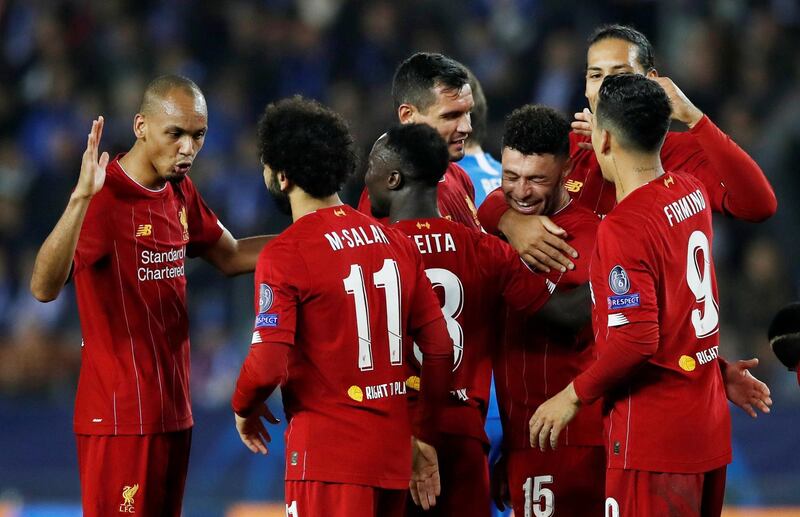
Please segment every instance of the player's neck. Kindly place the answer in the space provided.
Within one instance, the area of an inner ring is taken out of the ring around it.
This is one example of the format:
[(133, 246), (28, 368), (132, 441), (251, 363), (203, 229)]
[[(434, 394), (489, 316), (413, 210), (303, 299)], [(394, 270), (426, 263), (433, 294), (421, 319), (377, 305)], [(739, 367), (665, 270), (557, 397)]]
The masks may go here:
[(664, 174), (659, 154), (646, 154), (621, 153), (610, 158), (609, 168), (615, 185), (617, 202), (619, 202), (635, 190)]
[(147, 157), (142, 146), (137, 142), (119, 161), (120, 165), (128, 176), (141, 186), (151, 190), (157, 190), (165, 186), (166, 180), (158, 174)]
[(293, 220), (295, 222), (304, 216), (314, 212), (318, 210), (342, 205), (343, 204), (337, 193), (327, 197), (321, 198), (315, 198), (309, 195), (301, 189), (295, 187), (289, 195)]
[(429, 218), (437, 218), (441, 217), (438, 209), (437, 194), (437, 187), (428, 187), (426, 188), (409, 188), (401, 194), (392, 202), (389, 213), (389, 218), (392, 223), (404, 220), (409, 220)]

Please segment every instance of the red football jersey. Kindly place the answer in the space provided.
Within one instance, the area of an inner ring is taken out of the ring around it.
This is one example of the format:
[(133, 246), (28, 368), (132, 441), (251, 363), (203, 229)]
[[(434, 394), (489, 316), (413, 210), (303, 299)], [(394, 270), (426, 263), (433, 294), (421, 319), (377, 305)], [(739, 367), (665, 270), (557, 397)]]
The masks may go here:
[[(406, 236), (349, 207), (339, 206), (315, 211), (299, 219), (264, 248), (257, 262), (255, 304), (257, 313), (252, 343), (267, 346), (290, 346), (287, 381), (281, 388), (285, 412), (289, 421), (286, 433), (286, 480), (309, 480), (368, 485), (396, 489), (408, 487), (411, 459), (410, 439), (411, 433), (406, 385), (411, 369), (410, 362), (414, 330), (443, 317), (438, 302), (425, 275), (422, 260)], [(450, 342), (437, 343), (449, 356)]]
[(447, 433), (474, 437), (488, 442), (484, 429), (484, 420), (488, 405), (492, 368), (491, 352), (497, 345), (502, 332), (502, 319), (507, 305), (527, 314), (535, 312), (549, 299), (548, 283), (545, 278), (532, 272), (511, 247), (497, 238), (442, 218), (399, 221), (393, 226), (408, 235), (423, 256), (427, 275), (439, 297), (442, 310), (454, 347), (454, 376), (450, 403), (440, 417), (440, 430)]
[[(457, 222), (474, 229), (481, 229), (474, 201), (474, 187), (467, 173), (456, 163), (451, 162), (438, 186), (438, 206), (440, 214), (447, 219)], [(358, 210), (372, 217), (371, 207), (367, 189), (365, 187), (358, 202)], [(388, 218), (380, 218), (381, 223), (388, 224)]]
[[(542, 331), (541, 323), (525, 314), (508, 310), (505, 344), (497, 350), (494, 367), (496, 389), (503, 427), (504, 449), (530, 449), (529, 422), (537, 407), (564, 388), (595, 360), (591, 323), (574, 338), (561, 338)], [(594, 248), (599, 218), (590, 210), (573, 201), (550, 218), (569, 233), (567, 242), (579, 252), (579, 258), (574, 260), (575, 269), (564, 273), (553, 271), (548, 275), (560, 291), (589, 283), (589, 264)], [(602, 445), (602, 420), (601, 407), (599, 402), (584, 408), (564, 430), (559, 440), (559, 445), (594, 446)]]
[[(609, 410), (605, 423), (606, 447), (609, 467), (663, 472), (698, 473), (709, 471), (731, 462), (731, 427), (729, 410), (719, 364), (719, 311), (712, 251), (711, 203), (703, 185), (692, 176), (669, 173), (631, 192), (608, 214), (599, 227), (596, 250), (590, 267), (595, 337), (599, 357), (614, 340), (616, 328), (639, 322), (658, 324), (658, 347), (656, 352), (627, 378), (618, 380), (612, 392), (604, 395)], [(574, 381), (577, 393), (586, 392), (586, 374)]]
[(189, 332), (185, 295), (186, 285), (184, 265), (186, 256), (196, 256), (218, 241), (223, 231), (216, 217), (203, 201), (189, 178), (154, 191), (139, 185), (122, 170), (117, 156), (107, 167), (105, 184), (92, 200), (83, 223), (74, 258), (73, 273), (83, 336), (82, 359), (74, 419), (75, 432), (79, 434), (148, 434), (183, 430), (193, 424), (190, 402), (189, 375), (190, 371)]

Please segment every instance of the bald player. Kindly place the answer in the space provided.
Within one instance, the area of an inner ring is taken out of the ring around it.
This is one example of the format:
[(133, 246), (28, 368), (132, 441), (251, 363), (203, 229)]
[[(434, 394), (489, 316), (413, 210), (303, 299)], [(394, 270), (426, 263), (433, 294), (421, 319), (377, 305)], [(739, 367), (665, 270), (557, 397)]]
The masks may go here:
[(140, 108), (132, 123), (136, 141), (129, 151), (110, 160), (108, 153), (98, 154), (104, 123), (102, 116), (93, 122), (77, 183), (64, 212), (37, 255), (30, 287), (35, 297), (43, 303), (54, 300), (70, 277), (75, 283), (83, 337), (81, 370), (73, 422), (77, 441), (84, 516), (104, 516), (122, 514), (180, 516), (193, 426), (190, 401), (188, 320), (186, 302), (185, 257), (201, 256), (227, 276), (253, 271), (266, 236), (235, 240), (204, 202), (188, 176), (208, 130), (206, 101), (199, 87), (189, 79), (170, 74), (157, 78), (147, 86)]

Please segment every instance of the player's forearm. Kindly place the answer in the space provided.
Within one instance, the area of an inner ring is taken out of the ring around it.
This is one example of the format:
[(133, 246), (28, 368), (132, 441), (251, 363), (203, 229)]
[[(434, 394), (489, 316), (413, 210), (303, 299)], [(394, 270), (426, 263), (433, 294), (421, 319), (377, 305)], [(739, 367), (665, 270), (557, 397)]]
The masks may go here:
[(234, 276), (254, 272), (258, 257), (263, 248), (275, 235), (258, 236), (236, 239), (226, 230), (222, 235), (217, 243), (204, 254), (204, 258), (220, 271), (227, 276)]
[(499, 235), (502, 233), (500, 228), (502, 217), (509, 209), (502, 190), (499, 188), (491, 192), (485, 199), (478, 210), (478, 215), (479, 221), (486, 232), (493, 235)]
[(252, 346), (242, 366), (231, 401), (234, 412), (240, 416), (245, 417), (256, 407), (268, 398), (270, 394), (288, 378), (288, 345), (280, 343), (261, 343)]
[(777, 201), (773, 190), (763, 171), (754, 160), (727, 135), (723, 132), (706, 116), (690, 130), (706, 154), (709, 164), (715, 168), (720, 180), (724, 183), (726, 194), (722, 205), (730, 215), (746, 221), (759, 222), (771, 217), (777, 211)]
[(654, 355), (658, 348), (658, 325), (654, 323), (634, 323), (617, 329), (609, 329), (608, 343), (606, 349), (591, 366), (577, 377), (573, 382), (574, 389), (581, 403), (589, 404), (608, 393), (615, 386), (629, 378)]
[(420, 377), (420, 400), (417, 418), (418, 425), (417, 438), (429, 444), (434, 444), (438, 442), (438, 415), (446, 403), (452, 380), (453, 346), (443, 319), (437, 319), (421, 328), (415, 336), (415, 341), (422, 351), (423, 355), (422, 367)]
[(36, 299), (43, 302), (48, 302), (53, 300), (57, 297), (67, 280), (72, 264), (82, 225), (88, 209), (91, 198), (72, 195), (64, 212), (54, 228), (42, 245), (36, 257), (30, 284), (30, 291)]

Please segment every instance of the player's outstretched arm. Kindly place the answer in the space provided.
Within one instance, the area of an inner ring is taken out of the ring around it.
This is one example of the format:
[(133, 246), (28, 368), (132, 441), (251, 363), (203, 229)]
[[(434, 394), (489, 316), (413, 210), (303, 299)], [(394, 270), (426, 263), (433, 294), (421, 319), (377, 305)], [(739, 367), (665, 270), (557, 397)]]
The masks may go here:
[(236, 239), (226, 228), (217, 242), (204, 253), (203, 258), (224, 274), (230, 276), (253, 272), (255, 269), (259, 254), (265, 245), (277, 235), (258, 236)]
[(756, 367), (760, 361), (756, 358), (736, 361), (735, 363), (729, 363), (720, 356), (719, 363), (725, 387), (726, 394), (729, 401), (738, 406), (753, 418), (757, 418), (756, 409), (766, 414), (770, 413), (770, 408), (772, 401), (769, 388), (766, 384), (750, 374), (749, 370)]
[(441, 494), (441, 485), (437, 454), (434, 447), (412, 436), (412, 475), (409, 486), (412, 499), (416, 505), (421, 506), (425, 511), (436, 505), (436, 497)]
[(105, 119), (101, 116), (93, 121), (91, 130), (87, 138), (87, 146), (83, 155), (79, 179), (77, 184), (69, 199), (66, 209), (52, 231), (48, 236), (37, 254), (30, 283), (30, 290), (36, 299), (43, 302), (49, 302), (56, 298), (67, 281), (80, 234), (81, 227), (93, 196), (100, 191), (104, 184), (109, 156), (105, 151), (98, 158), (98, 150)]
[(684, 170), (692, 171), (695, 176), (702, 180), (708, 190), (723, 189), (721, 209), (732, 216), (746, 221), (759, 222), (771, 217), (777, 209), (777, 200), (773, 190), (763, 171), (754, 160), (695, 106), (669, 77), (658, 77), (653, 79), (660, 84), (669, 97), (672, 107), (672, 118), (686, 124), (690, 129), (690, 133), (696, 140), (703, 152), (681, 165)]

